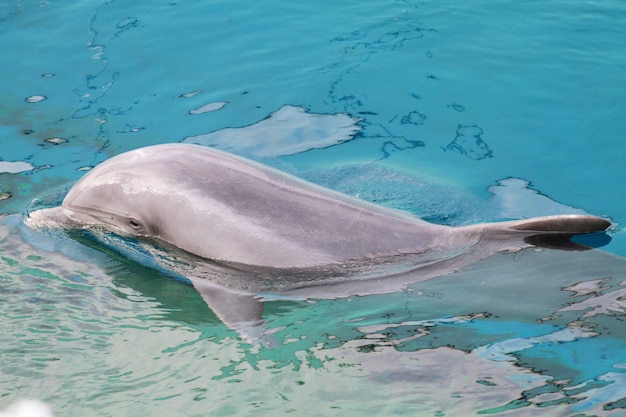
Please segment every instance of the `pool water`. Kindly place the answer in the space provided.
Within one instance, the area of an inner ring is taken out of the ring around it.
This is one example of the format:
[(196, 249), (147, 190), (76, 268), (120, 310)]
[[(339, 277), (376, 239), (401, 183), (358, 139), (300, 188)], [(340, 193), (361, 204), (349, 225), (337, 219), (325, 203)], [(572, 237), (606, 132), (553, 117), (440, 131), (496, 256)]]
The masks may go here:
[[(0, 410), (24, 398), (42, 399), (60, 416), (237, 416), (241, 415), (516, 416), (626, 416), (626, 260), (624, 170), (626, 118), (626, 3), (615, 0), (575, 2), (431, 1), (286, 2), (282, 1), (103, 1), (60, 2), (17, 0), (0, 4), (0, 209), (3, 215), (0, 225)], [(545, 250), (498, 256), (454, 274), (413, 285), (396, 293), (334, 299), (265, 302), (264, 319), (280, 345), (270, 348), (253, 345), (222, 324), (192, 287), (116, 253), (35, 232), (22, 224), (23, 214), (33, 207), (58, 202), (69, 186), (95, 165), (126, 150), (167, 142), (199, 143), (236, 153), (343, 192), (418, 215), (437, 223), (458, 225), (561, 213), (591, 213), (612, 220), (611, 242), (599, 249), (580, 252)]]

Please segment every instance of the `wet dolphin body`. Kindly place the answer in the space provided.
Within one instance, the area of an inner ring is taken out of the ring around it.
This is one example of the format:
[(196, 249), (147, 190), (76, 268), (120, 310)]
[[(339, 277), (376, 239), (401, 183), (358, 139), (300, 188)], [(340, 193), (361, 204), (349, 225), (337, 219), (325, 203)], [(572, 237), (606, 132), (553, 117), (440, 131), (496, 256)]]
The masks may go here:
[[(39, 210), (28, 214), (27, 223), (35, 228), (58, 227), (69, 229), (102, 228), (117, 234), (136, 236), (159, 247), (176, 247), (186, 262), (166, 264), (186, 276), (224, 323), (235, 328), (260, 320), (262, 308), (261, 299), (271, 294), (305, 297), (329, 297), (390, 292), (408, 283), (446, 274), (501, 251), (514, 251), (536, 244), (576, 245), (567, 243), (570, 236), (606, 230), (611, 223), (599, 217), (583, 215), (550, 216), (524, 220), (453, 227), (431, 224), (415, 216), (369, 203), (307, 182), (272, 168), (214, 149), (189, 144), (166, 144), (137, 149), (112, 158), (93, 169), (74, 185), (59, 207)], [(168, 251), (155, 256), (165, 260)]]

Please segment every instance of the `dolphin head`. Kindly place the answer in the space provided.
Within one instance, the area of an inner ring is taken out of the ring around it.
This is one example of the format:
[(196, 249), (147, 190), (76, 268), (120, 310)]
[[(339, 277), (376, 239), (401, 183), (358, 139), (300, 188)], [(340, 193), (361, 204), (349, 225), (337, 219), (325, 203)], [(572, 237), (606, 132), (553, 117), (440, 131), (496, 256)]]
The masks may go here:
[(131, 156), (122, 158), (117, 157), (93, 169), (77, 182), (63, 199), (62, 206), (32, 211), (26, 220), (29, 225), (36, 228), (44, 228), (83, 229), (93, 227), (101, 227), (113, 232), (139, 236), (153, 237), (158, 235), (158, 213), (154, 208), (152, 203), (157, 192), (152, 185), (160, 182), (150, 180), (156, 174), (152, 168), (133, 163), (135, 158)]

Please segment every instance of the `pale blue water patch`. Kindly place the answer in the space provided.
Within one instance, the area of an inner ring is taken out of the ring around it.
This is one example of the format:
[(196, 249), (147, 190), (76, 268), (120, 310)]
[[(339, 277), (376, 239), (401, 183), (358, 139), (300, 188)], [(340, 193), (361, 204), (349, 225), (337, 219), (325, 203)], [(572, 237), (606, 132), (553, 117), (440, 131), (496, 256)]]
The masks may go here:
[[(202, 135), (187, 137), (182, 142), (218, 148), (239, 154), (260, 158), (264, 158), (295, 154), (313, 149), (330, 147), (352, 139), (361, 129), (359, 122), (363, 119), (350, 117), (346, 114), (335, 114), (329, 115), (308, 113), (304, 108), (286, 105), (274, 112), (267, 118), (253, 125), (239, 128), (228, 128)], [(218, 102), (205, 105), (197, 109), (192, 110), (189, 114), (201, 114), (205, 108), (211, 111), (221, 108), (227, 104)]]
[[(283, 2), (83, 1), (73, 4), (28, 0), (0, 4), (0, 208), (3, 213), (0, 273), (3, 346), (0, 364), (0, 409), (22, 398), (36, 397), (50, 404), (58, 415), (270, 415), (283, 414), (357, 415), (624, 415), (626, 392), (623, 320), (626, 271), (622, 257), (626, 255), (623, 133), (626, 129), (626, 8), (622, 1), (492, 2)], [(332, 188), (450, 225), (560, 213), (589, 213), (608, 217), (616, 224), (612, 242), (598, 252), (568, 253), (545, 259), (551, 252), (513, 256), (511, 268), (489, 263), (397, 293), (337, 300), (275, 301), (266, 304), (265, 320), (281, 344), (275, 350), (251, 346), (222, 324), (190, 286), (112, 252), (98, 252), (68, 240), (46, 237), (19, 226), (19, 217), (37, 198), (46, 205), (91, 167), (122, 151), (156, 143), (175, 142), (194, 137), (209, 138), (209, 144), (257, 159)]]

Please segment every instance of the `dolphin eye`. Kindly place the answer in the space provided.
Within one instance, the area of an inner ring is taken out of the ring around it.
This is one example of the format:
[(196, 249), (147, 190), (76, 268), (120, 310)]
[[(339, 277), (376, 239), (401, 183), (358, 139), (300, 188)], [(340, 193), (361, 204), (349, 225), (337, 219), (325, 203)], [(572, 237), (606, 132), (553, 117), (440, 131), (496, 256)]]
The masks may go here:
[(143, 227), (141, 223), (137, 220), (132, 218), (131, 217), (128, 221), (129, 226), (133, 229), (135, 230), (139, 230), (143, 229)]

